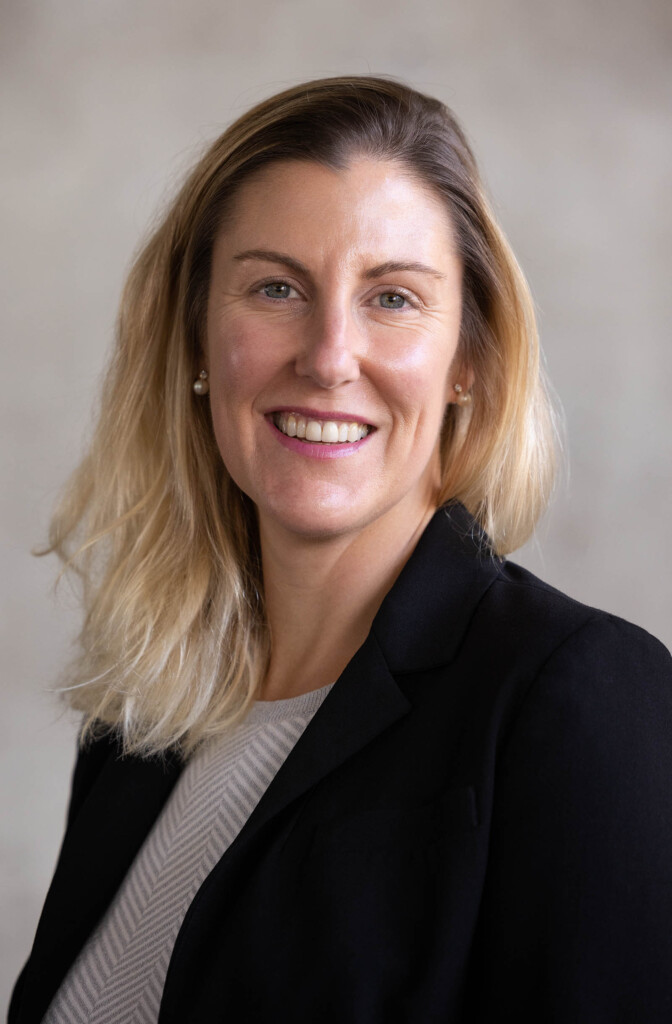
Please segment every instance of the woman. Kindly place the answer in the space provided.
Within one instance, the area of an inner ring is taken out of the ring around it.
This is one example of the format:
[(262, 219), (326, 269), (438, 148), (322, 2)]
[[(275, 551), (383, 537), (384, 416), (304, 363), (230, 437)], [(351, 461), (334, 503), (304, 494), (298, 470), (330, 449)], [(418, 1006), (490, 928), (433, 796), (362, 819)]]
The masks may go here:
[(663, 1021), (672, 1013), (672, 809), (670, 801), (672, 694), (669, 654), (642, 630), (572, 601), (503, 559), (528, 536), (548, 497), (552, 474), (552, 431), (527, 288), (484, 198), (472, 154), (452, 115), (440, 103), (384, 78), (355, 77), (312, 82), (271, 98), (241, 118), (207, 151), (137, 260), (125, 293), (97, 433), (54, 521), (51, 545), (83, 579), (86, 619), (67, 694), (85, 716), (65, 839), (31, 955), (15, 990), (9, 1021), (315, 1022)]

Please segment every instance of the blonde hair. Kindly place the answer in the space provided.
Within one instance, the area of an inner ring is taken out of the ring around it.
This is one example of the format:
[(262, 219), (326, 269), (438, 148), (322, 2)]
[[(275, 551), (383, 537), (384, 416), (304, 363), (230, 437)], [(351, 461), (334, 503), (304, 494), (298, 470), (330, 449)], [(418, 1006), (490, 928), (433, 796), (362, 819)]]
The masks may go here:
[(88, 452), (72, 477), (52, 521), (49, 546), (81, 580), (85, 616), (78, 658), (69, 668), (66, 690), (71, 706), (85, 713), (84, 738), (103, 728), (119, 730), (125, 749), (150, 754), (175, 746), (188, 753), (196, 744), (241, 719), (256, 696), (267, 665), (269, 647), (254, 507), (228, 476), (215, 442), (207, 403), (193, 396), (192, 383), (198, 372), (213, 244), (240, 185), (256, 170), (278, 160), (313, 160), (339, 169), (355, 154), (399, 161), (444, 201), (454, 226), (464, 270), (463, 316), (459, 356), (474, 374), (471, 406), (449, 405), (442, 434), (443, 484), (440, 501), (461, 500), (486, 530), (496, 554), (507, 554), (528, 537), (549, 496), (553, 472), (553, 430), (540, 370), (534, 316), (526, 283), (487, 203), (472, 153), (452, 113), (438, 101), (386, 78), (360, 76), (324, 79), (292, 88), (263, 102), (233, 124), (203, 155), (135, 262), (123, 294), (115, 348), (104, 384), (99, 420)]

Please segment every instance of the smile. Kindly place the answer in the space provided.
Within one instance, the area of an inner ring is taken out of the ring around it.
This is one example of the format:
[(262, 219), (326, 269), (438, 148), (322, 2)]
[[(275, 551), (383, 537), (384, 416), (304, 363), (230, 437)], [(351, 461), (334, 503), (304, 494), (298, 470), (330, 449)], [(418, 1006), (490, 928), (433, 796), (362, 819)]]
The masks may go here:
[(331, 445), (357, 442), (367, 436), (371, 429), (369, 425), (363, 423), (331, 420), (320, 420), (306, 417), (298, 413), (286, 412), (273, 414), (272, 420), (275, 426), (287, 437), (300, 439), (306, 442)]

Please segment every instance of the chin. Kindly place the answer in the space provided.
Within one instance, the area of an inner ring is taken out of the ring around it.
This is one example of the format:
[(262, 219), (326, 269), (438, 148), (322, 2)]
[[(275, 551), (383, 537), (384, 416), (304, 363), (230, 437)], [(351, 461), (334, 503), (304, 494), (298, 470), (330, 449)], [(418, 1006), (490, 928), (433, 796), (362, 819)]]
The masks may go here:
[(306, 500), (290, 509), (286, 507), (278, 508), (259, 507), (259, 518), (262, 528), (270, 529), (277, 528), (305, 539), (322, 540), (358, 532), (364, 529), (379, 517), (375, 514), (368, 516), (355, 512), (356, 505), (351, 502), (346, 506), (329, 504)]

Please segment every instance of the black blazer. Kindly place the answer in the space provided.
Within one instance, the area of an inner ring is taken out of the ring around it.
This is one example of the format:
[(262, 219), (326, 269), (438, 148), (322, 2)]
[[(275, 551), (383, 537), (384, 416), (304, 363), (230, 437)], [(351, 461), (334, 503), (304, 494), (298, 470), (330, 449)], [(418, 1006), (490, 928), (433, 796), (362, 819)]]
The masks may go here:
[[(543, 1024), (670, 1024), (672, 1016), (672, 667), (667, 651), (642, 630), (569, 599), (511, 563), (500, 563), (484, 551), (473, 523), (460, 506), (436, 515), (375, 619), (370, 635), (327, 697), (243, 829), (201, 888), (187, 914), (172, 955), (161, 1008), (160, 1024), (235, 1022), (366, 1024), (533, 1021)], [(75, 771), (67, 832), (29, 961), (15, 989), (10, 1024), (38, 1024), (77, 953), (109, 904), (180, 773), (178, 760), (120, 759), (114, 741), (101, 740), (80, 755)]]

